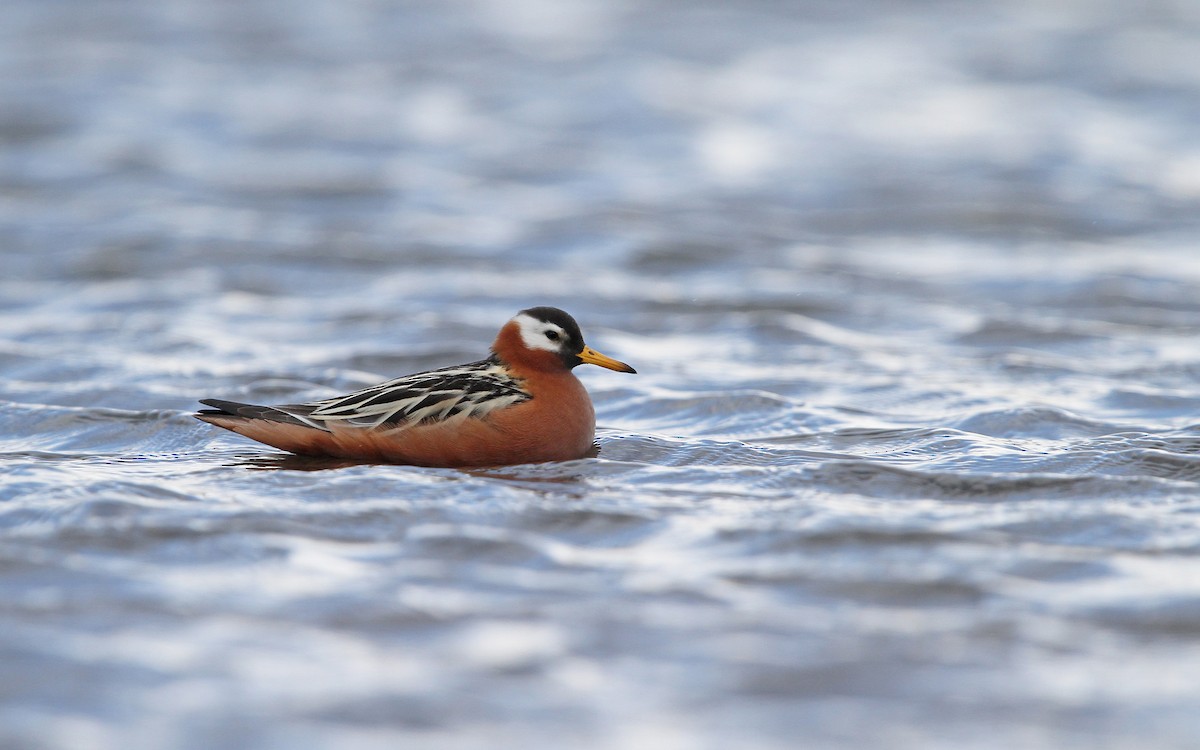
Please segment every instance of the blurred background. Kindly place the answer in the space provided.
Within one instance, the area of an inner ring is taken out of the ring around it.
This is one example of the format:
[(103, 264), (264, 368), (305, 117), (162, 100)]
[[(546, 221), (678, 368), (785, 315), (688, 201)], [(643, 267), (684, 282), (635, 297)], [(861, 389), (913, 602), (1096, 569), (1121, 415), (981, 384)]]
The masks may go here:
[(986, 238), (1003, 243), (1102, 239), (1191, 227), (1200, 190), (1200, 152), (1195, 133), (1198, 77), (1193, 57), (1198, 13), (1191, 3), (1158, 0), (1131, 10), (1124, 2), (1090, 2), (718, 3), (554, 1), (420, 3), (112, 2), (7, 3), (2, 30), (4, 235), (11, 275), (70, 269), (87, 276), (170, 275), (214, 266), (211, 255), (232, 248), (264, 259), (316, 245), (347, 261), (381, 258), (397, 264), (444, 252), (535, 257), (540, 265), (569, 251), (589, 251), (599, 265), (654, 244), (679, 246), (678, 231), (722, 254), (769, 244), (863, 236)]
[[(599, 0), (285, 2), (281, 0), (8, 0), (0, 10), (0, 744), (7, 748), (478, 748), (499, 746), (609, 748), (1191, 748), (1200, 734), (1200, 537), (1197, 327), (1200, 323), (1200, 5), (1186, 0), (692, 2)], [(578, 318), (591, 345), (638, 368), (638, 377), (580, 371), (597, 404), (601, 456), (581, 463), (477, 472), (364, 466), (313, 472), (188, 417), (200, 397), (279, 403), (327, 396), (408, 372), (478, 359), (508, 316), (539, 303), (562, 306)]]

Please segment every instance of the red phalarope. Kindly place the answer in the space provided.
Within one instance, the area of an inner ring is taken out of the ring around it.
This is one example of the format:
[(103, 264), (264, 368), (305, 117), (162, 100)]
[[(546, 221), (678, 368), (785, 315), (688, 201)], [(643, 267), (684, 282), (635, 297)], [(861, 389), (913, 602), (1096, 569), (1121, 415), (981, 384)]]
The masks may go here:
[(200, 402), (214, 408), (198, 411), (196, 418), (295, 454), (440, 467), (492, 466), (577, 459), (592, 451), (595, 433), (594, 409), (586, 390), (570, 370), (585, 362), (621, 372), (636, 373), (632, 367), (587, 347), (575, 319), (554, 307), (535, 307), (520, 312), (500, 329), (488, 358), (476, 362), (409, 375), (345, 395), (311, 403), (261, 406), (209, 398)]

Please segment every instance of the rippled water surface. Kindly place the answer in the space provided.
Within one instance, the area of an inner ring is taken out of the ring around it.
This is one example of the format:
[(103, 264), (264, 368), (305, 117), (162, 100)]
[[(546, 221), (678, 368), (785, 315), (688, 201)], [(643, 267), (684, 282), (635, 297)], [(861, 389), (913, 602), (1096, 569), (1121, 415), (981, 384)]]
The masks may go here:
[[(873, 2), (622, 3), (579, 0), (438, 3), (14, 1), (0, 10), (0, 738), (3, 748), (887, 748), (1194, 748), (1200, 733), (1200, 131), (1199, 14), (1195, 3)], [(190, 418), (202, 396), (274, 403), (329, 396), (404, 373), (478, 359), (508, 316), (536, 303), (562, 306), (578, 317), (592, 346), (638, 367), (636, 377), (580, 367), (598, 409), (600, 456), (578, 462), (467, 471), (300, 461)]]

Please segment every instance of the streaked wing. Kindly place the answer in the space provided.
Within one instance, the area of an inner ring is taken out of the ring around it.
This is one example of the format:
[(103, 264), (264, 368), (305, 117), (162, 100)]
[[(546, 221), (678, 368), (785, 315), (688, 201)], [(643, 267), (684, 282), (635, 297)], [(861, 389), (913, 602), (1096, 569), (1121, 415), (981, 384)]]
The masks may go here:
[(282, 405), (274, 408), (319, 429), (329, 429), (330, 423), (365, 428), (401, 429), (417, 425), (456, 419), (481, 418), (496, 409), (525, 401), (532, 398), (496, 359), (489, 359), (473, 363), (420, 373), (396, 379), (342, 396), (308, 404)]

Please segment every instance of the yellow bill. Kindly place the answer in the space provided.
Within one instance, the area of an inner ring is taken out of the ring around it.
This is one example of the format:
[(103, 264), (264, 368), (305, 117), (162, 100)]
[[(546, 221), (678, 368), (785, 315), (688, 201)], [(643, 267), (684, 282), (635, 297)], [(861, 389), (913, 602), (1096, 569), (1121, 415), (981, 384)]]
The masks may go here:
[(581, 361), (585, 363), (597, 365), (611, 370), (628, 373), (632, 373), (636, 374), (636, 370), (628, 364), (614, 359), (585, 346), (578, 356)]

